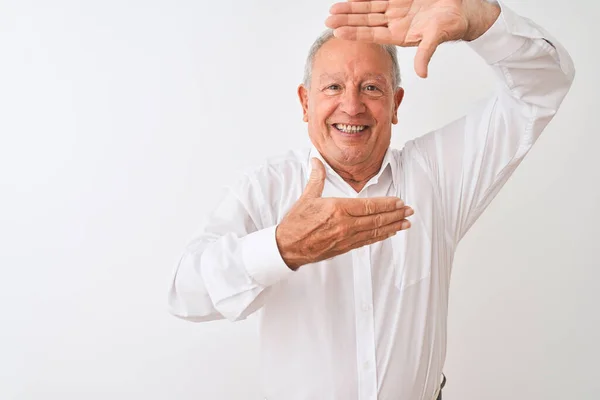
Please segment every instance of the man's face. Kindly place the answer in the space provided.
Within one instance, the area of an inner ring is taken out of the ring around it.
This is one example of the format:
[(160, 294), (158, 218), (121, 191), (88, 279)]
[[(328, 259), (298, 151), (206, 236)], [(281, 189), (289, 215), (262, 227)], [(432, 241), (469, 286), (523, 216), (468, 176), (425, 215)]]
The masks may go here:
[(324, 44), (315, 55), (310, 88), (299, 87), (298, 92), (304, 111), (304, 121), (308, 123), (309, 136), (312, 142), (329, 163), (342, 168), (346, 167), (353, 169), (365, 167), (381, 162), (390, 143), (391, 135), (391, 124), (397, 124), (397, 110), (403, 95), (403, 89), (394, 90), (392, 80), (392, 61), (388, 53), (379, 45), (349, 41), (345, 41), (334, 38)]

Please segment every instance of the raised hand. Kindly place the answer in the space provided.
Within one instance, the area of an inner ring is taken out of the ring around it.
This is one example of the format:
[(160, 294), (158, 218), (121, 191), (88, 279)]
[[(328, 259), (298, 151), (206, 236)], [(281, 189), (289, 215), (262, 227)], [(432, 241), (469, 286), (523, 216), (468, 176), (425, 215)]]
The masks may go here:
[(414, 214), (413, 210), (396, 197), (369, 198), (365, 199), (331, 198), (321, 198), (325, 177), (324, 167), (318, 159), (312, 158), (313, 168), (307, 185), (302, 195), (276, 228), (276, 240), (282, 258), (290, 268), (295, 270), (302, 265), (327, 259), (354, 249), (383, 240), (395, 235), (397, 231), (410, 228), (410, 222), (404, 218)]
[(392, 44), (404, 47), (418, 47), (415, 59), (415, 70), (419, 76), (426, 78), (428, 65), (437, 47), (443, 42), (457, 40), (472, 40), (480, 36), (493, 24), (500, 12), (499, 6), (480, 0), (390, 0), (388, 1), (352, 1), (334, 4), (330, 10), (331, 15), (326, 21), (327, 26), (334, 29), (335, 36), (341, 39), (373, 42), (383, 44)]

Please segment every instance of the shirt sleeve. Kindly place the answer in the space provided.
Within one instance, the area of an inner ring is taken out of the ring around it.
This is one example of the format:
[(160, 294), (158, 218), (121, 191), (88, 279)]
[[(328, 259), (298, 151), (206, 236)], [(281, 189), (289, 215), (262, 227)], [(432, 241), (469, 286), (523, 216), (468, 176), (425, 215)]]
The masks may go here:
[(530, 20), (519, 16), (499, 1), (501, 12), (497, 20), (483, 35), (467, 44), (490, 66), (498, 79), (497, 88), (493, 96), (476, 104), (467, 115), (439, 129), (407, 143), (414, 151), (415, 159), (430, 177), (439, 198), (449, 240), (455, 247), (486, 208), (521, 162), (555, 114), (570, 88), (575, 72), (572, 59), (560, 43), (542, 28)]
[(174, 271), (169, 293), (169, 309), (173, 315), (190, 321), (199, 322), (226, 318), (232, 321), (241, 320), (259, 309), (267, 299), (270, 287), (293, 272), (284, 262), (279, 252), (275, 238), (276, 226), (262, 228), (261, 201), (257, 199), (249, 179), (243, 179), (242, 183), (227, 189), (217, 207), (212, 213), (207, 224), (186, 247)]

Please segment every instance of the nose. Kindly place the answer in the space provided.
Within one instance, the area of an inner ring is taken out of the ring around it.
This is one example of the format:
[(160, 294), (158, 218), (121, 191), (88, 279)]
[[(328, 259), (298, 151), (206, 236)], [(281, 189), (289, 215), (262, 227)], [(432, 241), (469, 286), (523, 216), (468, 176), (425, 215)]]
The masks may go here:
[(355, 116), (365, 112), (366, 108), (364, 103), (363, 103), (358, 89), (354, 88), (349, 88), (344, 91), (341, 99), (340, 106), (340, 110), (351, 116)]

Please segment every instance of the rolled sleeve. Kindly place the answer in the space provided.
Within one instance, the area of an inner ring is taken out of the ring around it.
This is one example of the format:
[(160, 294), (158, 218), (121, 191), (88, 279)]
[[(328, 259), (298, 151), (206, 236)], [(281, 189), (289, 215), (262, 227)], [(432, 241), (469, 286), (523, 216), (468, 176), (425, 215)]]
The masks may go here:
[(565, 48), (544, 28), (529, 19), (519, 15), (500, 1), (495, 1), (501, 7), (501, 12), (495, 22), (485, 33), (475, 40), (466, 43), (490, 65), (498, 64), (512, 56), (525, 46), (528, 41), (536, 40), (538, 45), (553, 56), (558, 62), (562, 71), (572, 80), (575, 72), (572, 60)]
[(492, 26), (482, 35), (478, 38), (466, 43), (476, 52), (489, 64), (495, 64), (509, 57), (521, 48), (526, 42), (528, 37), (532, 36), (533, 32), (525, 32), (531, 29), (528, 25), (522, 26), (518, 26), (520, 17), (502, 3), (497, 2), (501, 9), (501, 13)]
[(242, 245), (242, 255), (247, 272), (252, 279), (263, 287), (268, 287), (295, 272), (287, 266), (282, 258), (277, 245), (275, 235), (276, 225), (251, 234), (244, 238)]

